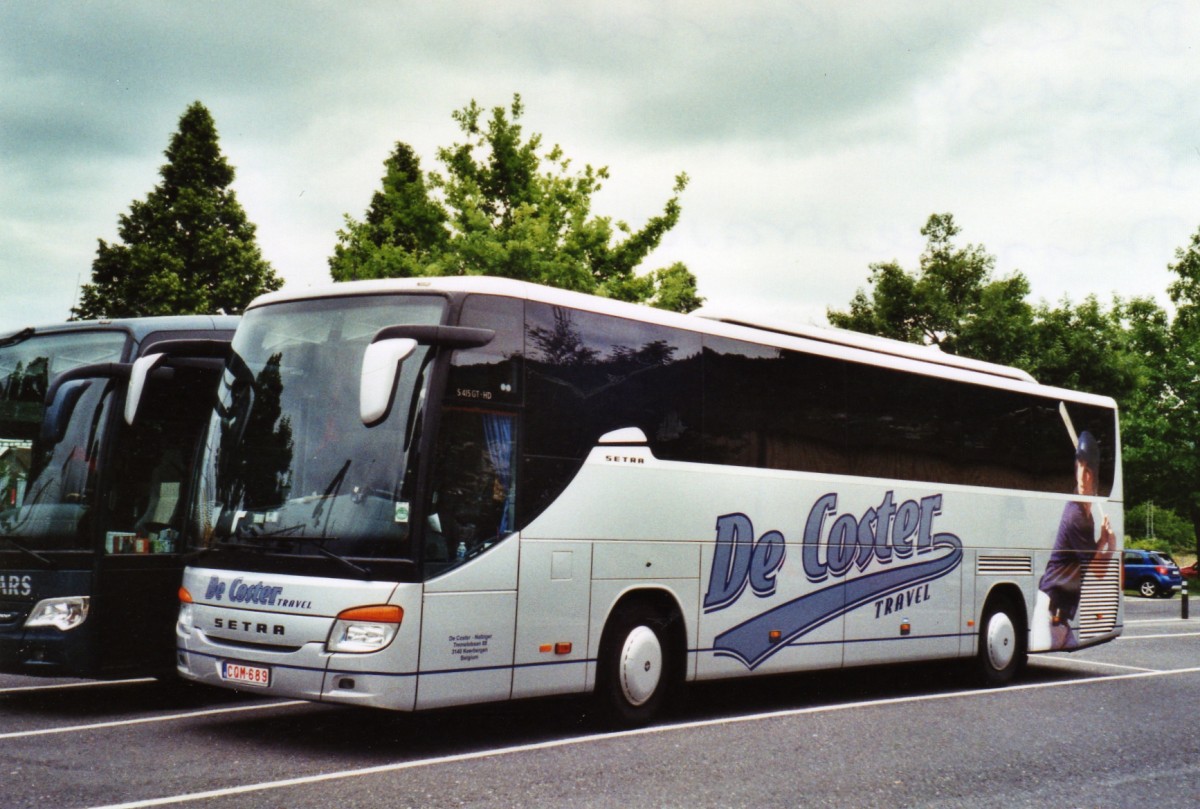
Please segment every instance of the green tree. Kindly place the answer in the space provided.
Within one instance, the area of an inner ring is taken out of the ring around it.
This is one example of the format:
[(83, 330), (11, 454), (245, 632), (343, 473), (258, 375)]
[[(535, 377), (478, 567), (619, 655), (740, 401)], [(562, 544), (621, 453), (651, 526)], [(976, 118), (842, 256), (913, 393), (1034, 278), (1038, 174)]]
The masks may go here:
[(1153, 354), (1151, 382), (1136, 403), (1135, 420), (1137, 433), (1131, 461), (1138, 473), (1147, 479), (1155, 501), (1188, 516), (1193, 527), (1196, 550), (1200, 556), (1200, 456), (1197, 452), (1197, 438), (1200, 434), (1200, 366), (1196, 363), (1200, 353), (1200, 229), (1191, 236), (1189, 244), (1176, 250), (1174, 263), (1167, 266), (1175, 277), (1166, 291), (1175, 309), (1175, 316), (1161, 336), (1153, 335), (1146, 342), (1145, 351)]
[(1116, 398), (1120, 409), (1126, 502), (1131, 505), (1151, 502), (1190, 516), (1200, 532), (1200, 463), (1193, 438), (1200, 433), (1200, 374), (1192, 358), (1200, 355), (1200, 232), (1171, 268), (1179, 278), (1169, 291), (1180, 312), (1173, 324), (1165, 310), (1150, 298), (1114, 299), (1110, 307), (1091, 295), (1077, 305), (1065, 299), (1054, 305), (1027, 303), (1028, 283), (1019, 272), (996, 280), (993, 259), (980, 246), (956, 247), (952, 241), (959, 231), (949, 214), (931, 216), (922, 232), (929, 240), (916, 272), (907, 272), (895, 262), (871, 265), (870, 292), (858, 290), (847, 312), (829, 310), (829, 320), (836, 326), (938, 347), (943, 351), (1022, 368), (1045, 384), (1099, 393)]
[(443, 170), (424, 174), (411, 148), (400, 142), (387, 161), (382, 185), (361, 222), (347, 215), (329, 264), (334, 280), (432, 275), (492, 275), (518, 279), (681, 311), (691, 311), (701, 304), (694, 276), (681, 262), (642, 274), (636, 270), (680, 219), (679, 198), (689, 179), (680, 173), (662, 212), (635, 230), (625, 223), (592, 214), (592, 199), (609, 176), (607, 168), (586, 167), (576, 172), (559, 146), (543, 151), (541, 135), (524, 136), (520, 122), (524, 110), (519, 95), (508, 108), (494, 107), (489, 116), (474, 101), (452, 114), (465, 139), (436, 153)]
[(1043, 383), (1109, 395), (1123, 402), (1146, 377), (1145, 359), (1137, 353), (1131, 328), (1135, 321), (1148, 328), (1158, 307), (1144, 298), (1127, 302), (1117, 298), (1109, 309), (1092, 295), (1076, 306), (1066, 299), (1055, 305), (1028, 303), (1029, 283), (1020, 271), (998, 278), (995, 274), (995, 258), (980, 245), (957, 246), (953, 239), (961, 232), (950, 213), (931, 215), (921, 232), (928, 240), (915, 272), (906, 271), (896, 261), (871, 265), (870, 291), (858, 290), (846, 312), (830, 308), (826, 313), (833, 326), (935, 347), (944, 352), (1022, 368)]
[(381, 189), (374, 194), (363, 221), (358, 221), (346, 214), (344, 229), (338, 231), (338, 241), (329, 260), (331, 275), (335, 280), (346, 280), (427, 275), (442, 272), (439, 262), (446, 256), (449, 239), (446, 209), (431, 197), (418, 158), (410, 146), (399, 141), (387, 160)]
[(255, 230), (230, 188), (236, 173), (221, 153), (215, 124), (208, 110), (197, 101), (186, 109), (165, 153), (168, 162), (160, 168), (161, 180), (143, 201), (133, 201), (129, 213), (119, 216), (119, 243), (100, 242), (92, 267), (92, 282), (83, 286), (80, 303), (72, 312), (75, 318), (120, 317), (241, 311), (257, 295), (280, 288), (282, 281), (261, 254), (255, 238)]
[(995, 259), (979, 245), (955, 246), (954, 239), (961, 231), (951, 214), (932, 214), (919, 232), (928, 239), (917, 270), (909, 273), (894, 261), (870, 265), (870, 293), (860, 288), (853, 298), (848, 311), (827, 310), (827, 317), (834, 326), (909, 342), (935, 346), (948, 353), (1012, 364), (1012, 358), (1026, 356), (1034, 310), (1025, 300), (1030, 291), (1027, 279), (1019, 271), (1001, 279), (994, 276)]

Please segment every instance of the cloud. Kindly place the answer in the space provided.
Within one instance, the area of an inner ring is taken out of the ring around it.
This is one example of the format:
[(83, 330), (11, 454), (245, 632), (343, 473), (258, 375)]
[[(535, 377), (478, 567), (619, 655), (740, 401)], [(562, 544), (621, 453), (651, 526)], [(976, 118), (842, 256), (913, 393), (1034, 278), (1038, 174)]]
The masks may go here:
[(0, 114), (4, 167), (0, 184), (0, 329), (65, 316), (80, 276), (88, 280), (97, 239), (115, 239), (117, 217), (153, 188), (168, 140), (187, 104), (199, 99), (214, 113), (224, 153), (238, 171), (234, 189), (257, 231), (265, 255), (292, 285), (320, 283), (344, 214), (362, 215), (395, 140), (407, 141), (432, 169), (436, 148), (459, 138), (450, 113), (474, 98), (485, 107), (507, 104), (516, 91), (526, 100), (525, 128), (563, 146), (577, 164), (608, 165), (613, 175), (596, 200), (597, 211), (638, 224), (659, 210), (678, 171), (692, 175), (680, 224), (653, 256), (650, 267), (686, 260), (707, 296), (818, 321), (828, 305), (844, 306), (876, 260), (914, 266), (923, 243), (918, 231), (931, 212), (952, 211), (968, 239), (996, 254), (999, 273), (1020, 269), (1031, 278), (1036, 296), (1161, 293), (1175, 246), (1185, 243), (1198, 222), (1200, 75), (1191, 69), (1200, 20), (1186, 3), (1013, 3), (987, 9), (958, 3), (634, 2), (331, 3), (173, 4), (0, 4), (0, 28), (8, 34), (0, 63), (6, 94)]

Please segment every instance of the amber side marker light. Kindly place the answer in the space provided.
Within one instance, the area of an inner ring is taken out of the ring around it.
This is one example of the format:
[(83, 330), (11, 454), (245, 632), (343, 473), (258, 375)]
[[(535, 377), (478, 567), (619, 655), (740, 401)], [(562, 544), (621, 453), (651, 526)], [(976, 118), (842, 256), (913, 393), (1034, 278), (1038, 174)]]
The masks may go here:
[(774, 644), (780, 642), (783, 633), (779, 630), (770, 630), (768, 633), (768, 639), (770, 643)]
[(337, 620), (344, 621), (357, 621), (381, 623), (402, 623), (403, 617), (403, 608), (393, 605), (377, 605), (351, 608), (338, 613)]
[(181, 586), (178, 591), (178, 599), (181, 603), (188, 604), (193, 603), (193, 599), (190, 593), (186, 588)]

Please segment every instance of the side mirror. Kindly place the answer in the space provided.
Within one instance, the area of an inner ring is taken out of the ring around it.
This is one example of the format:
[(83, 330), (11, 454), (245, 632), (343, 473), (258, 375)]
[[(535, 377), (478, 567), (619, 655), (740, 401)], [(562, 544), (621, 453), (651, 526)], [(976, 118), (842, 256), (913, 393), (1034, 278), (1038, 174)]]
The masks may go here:
[(127, 425), (133, 425), (149, 373), (167, 357), (162, 353), (152, 353), (139, 358), (133, 362), (127, 390), (124, 411), (124, 417)]
[(64, 437), (70, 420), (78, 401), (91, 384), (91, 380), (80, 379), (62, 383), (55, 391), (53, 399), (45, 411), (41, 427), (41, 440), (49, 445), (58, 444)]
[(390, 411), (401, 364), (408, 357), (416, 350), (418, 342), (411, 338), (386, 338), (370, 344), (365, 351), (360, 381), (360, 417), (364, 425), (371, 426), (383, 420)]

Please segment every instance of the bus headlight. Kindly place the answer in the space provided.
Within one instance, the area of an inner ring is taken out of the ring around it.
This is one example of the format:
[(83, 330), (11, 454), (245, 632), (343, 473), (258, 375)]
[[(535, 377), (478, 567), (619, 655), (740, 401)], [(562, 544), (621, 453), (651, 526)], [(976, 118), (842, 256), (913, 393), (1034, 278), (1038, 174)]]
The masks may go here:
[(398, 633), (403, 617), (403, 610), (398, 606), (388, 605), (352, 608), (339, 613), (328, 638), (327, 647), (329, 652), (366, 653), (378, 651), (388, 646)]
[(82, 625), (87, 618), (90, 607), (90, 596), (73, 596), (45, 599), (37, 603), (24, 624), (25, 628), (46, 627), (54, 627), (62, 631), (67, 631)]

